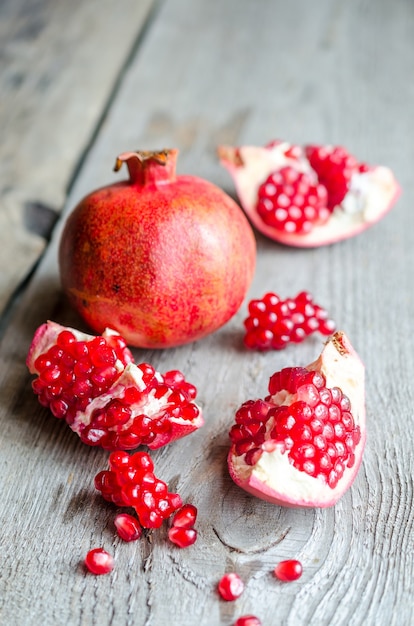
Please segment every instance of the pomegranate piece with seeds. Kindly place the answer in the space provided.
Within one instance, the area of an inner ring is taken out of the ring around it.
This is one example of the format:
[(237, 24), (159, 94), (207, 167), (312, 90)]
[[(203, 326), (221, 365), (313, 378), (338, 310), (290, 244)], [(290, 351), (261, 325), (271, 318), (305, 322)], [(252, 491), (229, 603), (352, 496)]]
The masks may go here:
[(102, 575), (110, 573), (113, 569), (114, 565), (114, 559), (108, 552), (101, 548), (97, 548), (88, 552), (85, 558), (85, 565), (90, 572), (96, 575)]
[(153, 461), (147, 452), (137, 452), (131, 455), (124, 451), (113, 451), (109, 457), (109, 470), (104, 470), (98, 473), (95, 478), (95, 486), (105, 499), (121, 507), (133, 507), (137, 514), (141, 526), (145, 528), (157, 528), (176, 511), (183, 505), (179, 494), (169, 492), (167, 484), (155, 476)]
[(342, 147), (322, 146), (311, 145), (303, 147), (280, 141), (273, 141), (264, 147), (248, 146), (235, 147), (219, 146), (218, 154), (222, 164), (232, 176), (240, 202), (250, 220), (259, 231), (268, 237), (283, 244), (300, 247), (315, 247), (328, 244), (351, 237), (363, 231), (382, 218), (394, 204), (399, 194), (399, 186), (391, 170), (382, 166), (371, 167), (359, 162)]
[(38, 375), (31, 385), (41, 404), (48, 407), (56, 417), (64, 419), (86, 444), (111, 450), (120, 449), (134, 449), (141, 445), (146, 445), (151, 449), (156, 449), (192, 432), (204, 424), (201, 410), (194, 401), (197, 394), (196, 388), (177, 370), (172, 370), (162, 375), (147, 363), (135, 364), (123, 338), (111, 330), (107, 330), (98, 338), (52, 322), (47, 322), (36, 331), (28, 353), (27, 364), (30, 372)]
[(303, 568), (301, 562), (297, 560), (293, 559), (290, 559), (279, 562), (278, 564), (274, 569), (274, 574), (277, 579), (284, 582), (288, 582), (296, 580), (300, 578), (303, 572)]
[(238, 574), (234, 572), (231, 572), (224, 575), (220, 580), (217, 587), (219, 595), (221, 596), (221, 598), (227, 601), (233, 601), (240, 597), (244, 590), (244, 584), (242, 580)]
[(335, 324), (328, 316), (326, 310), (314, 303), (311, 294), (305, 291), (300, 293), (294, 298), (283, 300), (276, 294), (268, 293), (261, 299), (251, 300), (248, 307), (249, 315), (244, 322), (246, 333), (243, 341), (247, 348), (260, 350), (283, 349), (288, 343), (299, 343), (312, 333), (319, 332), (324, 335), (331, 335), (335, 329)]
[(361, 462), (365, 441), (365, 409), (364, 366), (344, 333), (338, 331), (327, 341), (319, 358), (307, 367), (289, 367), (273, 374), (269, 382), (269, 395), (263, 400), (250, 400), (244, 403), (236, 413), (236, 422), (230, 430), (231, 447), (228, 457), (230, 475), (239, 486), (256, 496), (277, 504), (295, 507), (325, 507), (334, 505), (353, 482)]

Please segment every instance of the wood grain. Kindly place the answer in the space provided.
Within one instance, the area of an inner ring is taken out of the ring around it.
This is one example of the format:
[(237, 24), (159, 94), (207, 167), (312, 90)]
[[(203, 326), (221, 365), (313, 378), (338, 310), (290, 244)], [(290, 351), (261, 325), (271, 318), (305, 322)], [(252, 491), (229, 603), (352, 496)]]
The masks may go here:
[(122, 0), (116, 6), (109, 0), (58, 2), (47, 0), (4, 0), (0, 6), (0, 125), (2, 132), (0, 151), (0, 312), (21, 279), (25, 277), (43, 250), (53, 224), (61, 210), (75, 170), (87, 149), (130, 54), (136, 43), (153, 4), (152, 0)]
[[(198, 542), (187, 550), (174, 549), (166, 540), (166, 529), (149, 534), (131, 546), (116, 539), (113, 528), (114, 508), (102, 501), (93, 488), (93, 475), (106, 465), (107, 453), (84, 446), (70, 430), (35, 403), (24, 361), (34, 328), (48, 318), (83, 327), (60, 293), (56, 255), (61, 222), (41, 264), (15, 308), (0, 346), (0, 457), (2, 468), (0, 488), (0, 624), (51, 625), (229, 626), (242, 614), (255, 613), (266, 626), (410, 626), (413, 622), (413, 403), (414, 235), (412, 165), (414, 161), (413, 92), (410, 81), (414, 65), (413, 33), (414, 5), (405, 1), (368, 0), (305, 2), (229, 0), (224, 3), (207, 3), (200, 0), (180, 0), (163, 4), (126, 75), (67, 198), (66, 213), (91, 188), (120, 178), (111, 172), (116, 153), (133, 148), (176, 146), (180, 149), (179, 171), (204, 176), (233, 193), (231, 182), (216, 160), (215, 147), (220, 143), (264, 143), (277, 136), (299, 142), (318, 141), (344, 144), (362, 159), (392, 166), (404, 190), (398, 205), (381, 223), (357, 238), (316, 250), (289, 250), (258, 235), (258, 267), (249, 296), (257, 297), (272, 289), (287, 297), (307, 287), (347, 333), (367, 366), (368, 441), (363, 465), (352, 488), (334, 508), (323, 510), (287, 510), (250, 497), (232, 484), (226, 469), (227, 433), (235, 410), (246, 398), (264, 396), (269, 375), (284, 366), (308, 364), (319, 352), (323, 341), (319, 336), (275, 354), (246, 353), (241, 346), (245, 305), (227, 326), (196, 344), (166, 351), (135, 351), (136, 359), (148, 361), (162, 371), (179, 367), (198, 388), (207, 423), (200, 431), (154, 454), (156, 472), (199, 508)], [(115, 554), (116, 568), (110, 576), (94, 577), (85, 573), (81, 562), (88, 550), (101, 544)], [(220, 602), (214, 589), (223, 571), (237, 570), (246, 582), (246, 591), (236, 603)], [(278, 583), (270, 573), (279, 560), (299, 557), (305, 569), (302, 578), (291, 584)]]

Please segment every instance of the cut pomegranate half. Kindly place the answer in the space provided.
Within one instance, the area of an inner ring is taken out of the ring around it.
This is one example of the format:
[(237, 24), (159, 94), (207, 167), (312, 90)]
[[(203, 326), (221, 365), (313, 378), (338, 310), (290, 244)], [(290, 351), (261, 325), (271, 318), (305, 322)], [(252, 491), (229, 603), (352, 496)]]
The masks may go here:
[(86, 444), (111, 450), (120, 449), (127, 450), (134, 449), (143, 444), (153, 450), (193, 432), (204, 423), (201, 410), (194, 401), (197, 393), (196, 388), (184, 379), (184, 375), (176, 369), (162, 375), (147, 363), (135, 364), (123, 338), (109, 328), (98, 338), (49, 321), (36, 331), (28, 353), (27, 363), (30, 373), (38, 375), (31, 385), (41, 404), (48, 407), (56, 417), (64, 419)]
[(364, 366), (345, 334), (339, 330), (326, 343), (319, 358), (307, 367), (289, 367), (274, 374), (269, 381), (269, 395), (263, 400), (251, 400), (244, 403), (236, 413), (236, 422), (230, 431), (231, 447), (228, 457), (230, 475), (239, 486), (258, 497), (277, 504), (294, 507), (326, 507), (334, 505), (351, 485), (358, 471), (362, 458), (365, 441), (365, 407)]
[(287, 245), (299, 247), (316, 247), (336, 242), (358, 234), (382, 218), (393, 206), (400, 192), (399, 186), (391, 170), (383, 166), (370, 167), (363, 163), (359, 163), (344, 148), (328, 146), (307, 146), (303, 149), (281, 141), (275, 141), (264, 147), (248, 146), (235, 147), (219, 146), (218, 153), (221, 163), (229, 172), (233, 179), (240, 202), (251, 222), (261, 233), (274, 240)]

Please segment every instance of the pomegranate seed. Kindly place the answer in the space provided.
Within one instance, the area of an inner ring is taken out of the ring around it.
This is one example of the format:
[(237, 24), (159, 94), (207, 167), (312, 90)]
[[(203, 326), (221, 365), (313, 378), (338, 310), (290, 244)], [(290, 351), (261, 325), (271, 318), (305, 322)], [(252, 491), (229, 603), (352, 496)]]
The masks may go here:
[(85, 558), (85, 565), (89, 571), (96, 575), (101, 575), (109, 573), (113, 570), (114, 564), (114, 560), (112, 556), (102, 548), (97, 548), (88, 552)]
[(302, 574), (303, 570), (302, 565), (298, 560), (291, 559), (282, 561), (275, 567), (274, 572), (275, 577), (281, 581), (288, 582), (296, 580), (300, 578)]
[(237, 573), (232, 572), (224, 575), (220, 580), (218, 584), (218, 592), (223, 599), (227, 601), (231, 601), (235, 600), (240, 597), (244, 590), (244, 584), (241, 578)]
[(123, 540), (128, 542), (137, 540), (141, 537), (142, 533), (142, 528), (136, 518), (128, 514), (124, 513), (119, 513), (115, 518), (114, 523), (118, 534)]
[(292, 167), (286, 166), (272, 173), (259, 188), (258, 193), (257, 212), (266, 224), (280, 231), (299, 233), (307, 233), (311, 231), (314, 225), (326, 222), (330, 215), (327, 205), (327, 191), (323, 185), (315, 182), (311, 176)]
[(332, 334), (336, 328), (333, 321), (329, 319), (326, 311), (314, 303), (312, 296), (306, 291), (300, 293), (294, 298), (283, 300), (277, 295), (271, 292), (266, 294), (261, 300), (251, 300), (248, 307), (249, 315), (244, 322), (246, 333), (244, 339), (245, 346), (251, 349), (267, 350), (274, 349), (283, 349), (290, 343), (300, 343), (307, 337), (315, 332), (327, 335)]
[(367, 171), (369, 168), (366, 164), (360, 163), (342, 147), (322, 146), (310, 145), (305, 148), (306, 155), (312, 167), (316, 171), (320, 183), (327, 189), (328, 197), (327, 205), (330, 211), (334, 210), (335, 206), (340, 205), (348, 191), (352, 175), (359, 172)]
[(166, 484), (157, 478), (153, 472), (153, 463), (151, 457), (146, 452), (138, 452), (132, 455), (122, 451), (113, 451), (109, 457), (110, 469), (99, 472), (95, 478), (95, 486), (106, 500), (113, 502), (119, 506), (133, 507), (137, 513), (140, 524), (145, 528), (157, 528), (174, 513), (182, 507), (182, 500), (178, 494), (170, 493)]
[(193, 505), (189, 504), (185, 504), (174, 516), (172, 522), (172, 526), (188, 529), (193, 527), (195, 523), (197, 516), (197, 508)]
[(250, 615), (246, 615), (239, 618), (238, 618), (234, 624), (234, 626), (262, 626), (262, 622), (256, 616)]
[(197, 538), (197, 531), (192, 528), (186, 528), (173, 526), (169, 529), (168, 536), (171, 542), (182, 548), (188, 547), (194, 544)]

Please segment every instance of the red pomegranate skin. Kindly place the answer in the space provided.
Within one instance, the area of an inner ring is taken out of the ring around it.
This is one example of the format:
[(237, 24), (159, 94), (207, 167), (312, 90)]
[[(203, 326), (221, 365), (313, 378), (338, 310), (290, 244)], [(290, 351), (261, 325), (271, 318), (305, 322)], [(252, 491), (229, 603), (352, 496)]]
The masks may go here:
[(149, 156), (138, 159), (138, 153), (127, 153), (118, 157), (117, 166), (127, 161), (131, 179), (96, 190), (84, 198), (68, 217), (61, 239), (59, 257), (62, 287), (74, 307), (93, 330), (100, 333), (108, 326), (118, 331), (130, 345), (145, 348), (162, 348), (180, 345), (200, 339), (224, 325), (240, 308), (252, 279), (255, 267), (256, 245), (252, 230), (240, 207), (223, 191), (209, 182), (193, 176), (175, 176), (176, 151), (167, 151), (166, 166)]

